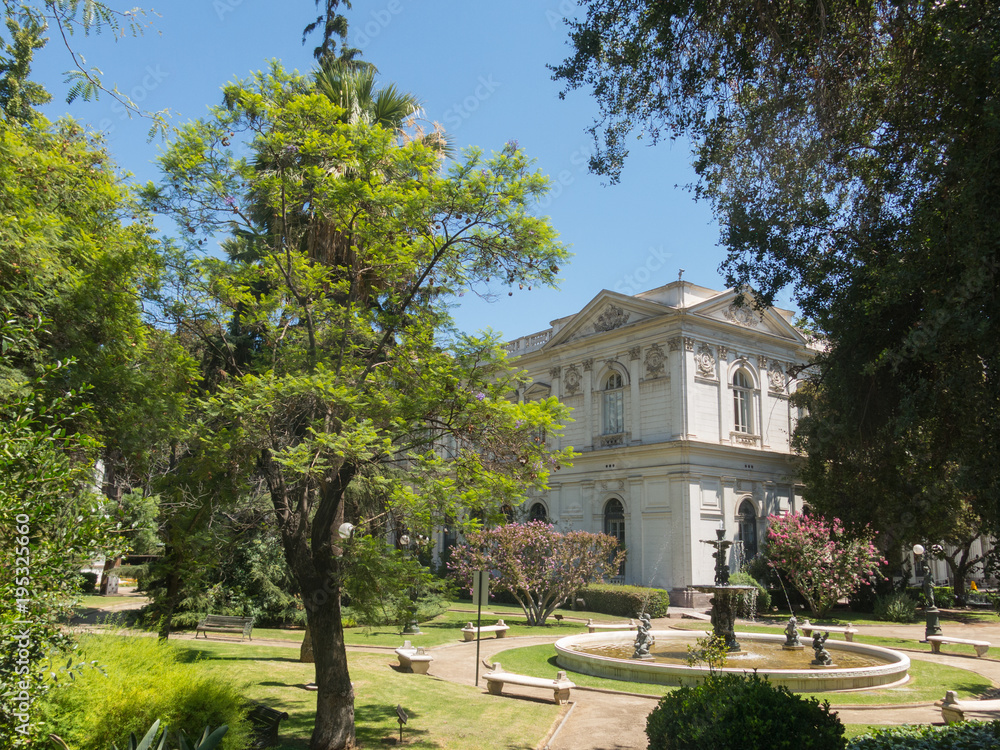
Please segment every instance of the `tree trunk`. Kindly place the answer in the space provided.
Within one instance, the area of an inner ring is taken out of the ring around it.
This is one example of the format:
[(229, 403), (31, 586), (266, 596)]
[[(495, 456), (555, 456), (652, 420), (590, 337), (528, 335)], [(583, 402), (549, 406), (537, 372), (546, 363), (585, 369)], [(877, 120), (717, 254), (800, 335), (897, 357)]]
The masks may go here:
[(99, 594), (103, 596), (112, 596), (118, 594), (118, 583), (119, 579), (116, 571), (121, 567), (121, 555), (111, 559), (106, 558), (104, 564), (99, 590)]
[(167, 574), (166, 578), (167, 598), (166, 609), (160, 620), (158, 627), (158, 636), (160, 640), (167, 640), (171, 631), (172, 623), (172, 615), (180, 599), (181, 589), (181, 581), (180, 576), (176, 571), (172, 571)]
[(310, 750), (345, 750), (355, 747), (354, 712), (354, 694), (349, 672), (341, 618), (340, 589), (329, 578), (330, 584), (325, 587), (303, 592), (313, 649), (318, 690), (316, 719), (310, 743)]
[(310, 628), (307, 620), (303, 642), (300, 647), (300, 662), (305, 663), (314, 663), (315, 661), (313, 650), (311, 634)]

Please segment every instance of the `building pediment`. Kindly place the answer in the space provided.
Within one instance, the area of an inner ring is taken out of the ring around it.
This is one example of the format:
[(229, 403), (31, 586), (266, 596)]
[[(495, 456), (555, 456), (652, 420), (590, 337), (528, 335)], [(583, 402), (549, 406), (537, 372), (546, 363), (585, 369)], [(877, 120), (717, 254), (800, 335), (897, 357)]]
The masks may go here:
[(743, 305), (737, 305), (737, 293), (731, 289), (686, 310), (689, 314), (696, 315), (733, 325), (746, 330), (773, 335), (803, 345), (808, 343), (802, 333), (792, 325), (788, 318), (791, 314), (772, 307), (761, 310), (754, 307), (751, 299), (746, 299)]
[(653, 318), (663, 316), (674, 309), (659, 303), (647, 301), (607, 290), (603, 290), (578, 313), (565, 319), (546, 345), (548, 347), (603, 334)]

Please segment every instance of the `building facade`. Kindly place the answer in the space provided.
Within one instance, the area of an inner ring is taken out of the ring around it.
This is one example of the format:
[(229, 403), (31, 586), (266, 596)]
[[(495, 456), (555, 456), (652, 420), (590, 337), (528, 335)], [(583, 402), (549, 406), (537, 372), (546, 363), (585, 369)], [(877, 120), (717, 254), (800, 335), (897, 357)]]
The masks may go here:
[(604, 290), (579, 312), (553, 321), (547, 330), (509, 342), (508, 351), (533, 380), (517, 397), (526, 400), (555, 396), (572, 409), (572, 419), (554, 447), (572, 446), (578, 453), (573, 465), (551, 476), (549, 491), (529, 498), (524, 508), (530, 518), (545, 518), (564, 530), (602, 531), (617, 537), (629, 553), (618, 579), (625, 583), (666, 588), (675, 604), (692, 604), (696, 598), (687, 586), (713, 582), (712, 548), (700, 540), (716, 539), (716, 529), (724, 527), (726, 538), (733, 540), (731, 565), (755, 555), (764, 538), (767, 515), (801, 510), (801, 487), (796, 481), (797, 460), (789, 443), (798, 415), (789, 398), (796, 388), (796, 373), (811, 359), (815, 345), (792, 324), (792, 312), (775, 308), (760, 311), (734, 305), (736, 294), (679, 281), (631, 297)]

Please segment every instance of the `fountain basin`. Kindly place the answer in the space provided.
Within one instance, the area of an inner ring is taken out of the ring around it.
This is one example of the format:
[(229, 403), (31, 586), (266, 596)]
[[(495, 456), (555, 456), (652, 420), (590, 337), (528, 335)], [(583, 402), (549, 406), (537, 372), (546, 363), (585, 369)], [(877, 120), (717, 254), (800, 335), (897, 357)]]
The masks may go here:
[[(811, 648), (802, 653), (802, 669), (774, 668), (760, 663), (734, 666), (736, 659), (730, 659), (728, 665), (719, 671), (729, 673), (756, 673), (768, 678), (773, 685), (781, 685), (793, 692), (822, 692), (893, 687), (908, 681), (909, 658), (902, 653), (872, 645), (853, 642), (828, 640), (825, 645), (836, 664), (839, 654), (859, 654), (877, 662), (872, 666), (810, 669)], [(565, 637), (555, 643), (558, 664), (563, 669), (605, 678), (670, 686), (693, 685), (703, 681), (711, 674), (707, 665), (692, 666), (612, 657), (583, 652), (579, 649), (611, 645), (629, 647), (635, 636), (630, 631), (617, 631), (610, 633), (583, 634)], [(704, 633), (699, 631), (661, 631), (651, 633), (659, 641), (684, 641), (693, 646)], [(783, 644), (786, 636), (740, 632), (735, 635), (751, 651), (754, 643)]]

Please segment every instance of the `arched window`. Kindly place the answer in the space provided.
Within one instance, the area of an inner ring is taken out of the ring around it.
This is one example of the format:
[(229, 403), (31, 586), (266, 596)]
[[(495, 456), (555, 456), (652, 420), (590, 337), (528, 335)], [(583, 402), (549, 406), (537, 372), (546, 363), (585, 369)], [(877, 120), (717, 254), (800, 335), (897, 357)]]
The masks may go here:
[(624, 433), (624, 419), (623, 380), (621, 374), (613, 372), (604, 380), (603, 395), (603, 434), (609, 435)]
[(745, 500), (739, 507), (739, 532), (743, 550), (744, 562), (751, 560), (756, 557), (758, 553), (757, 532), (757, 520), (753, 503), (749, 500)]
[(529, 521), (533, 522), (535, 521), (548, 522), (547, 510), (542, 502), (537, 502), (532, 504), (529, 511)]
[[(625, 525), (624, 508), (620, 500), (616, 498), (612, 498), (605, 503), (604, 512), (604, 533), (617, 539), (619, 548), (625, 547)], [(623, 579), (625, 572), (625, 563), (623, 561), (619, 569), (617, 578)]]
[(753, 434), (753, 385), (751, 379), (745, 370), (739, 369), (733, 376), (734, 415), (735, 431), (744, 433)]

